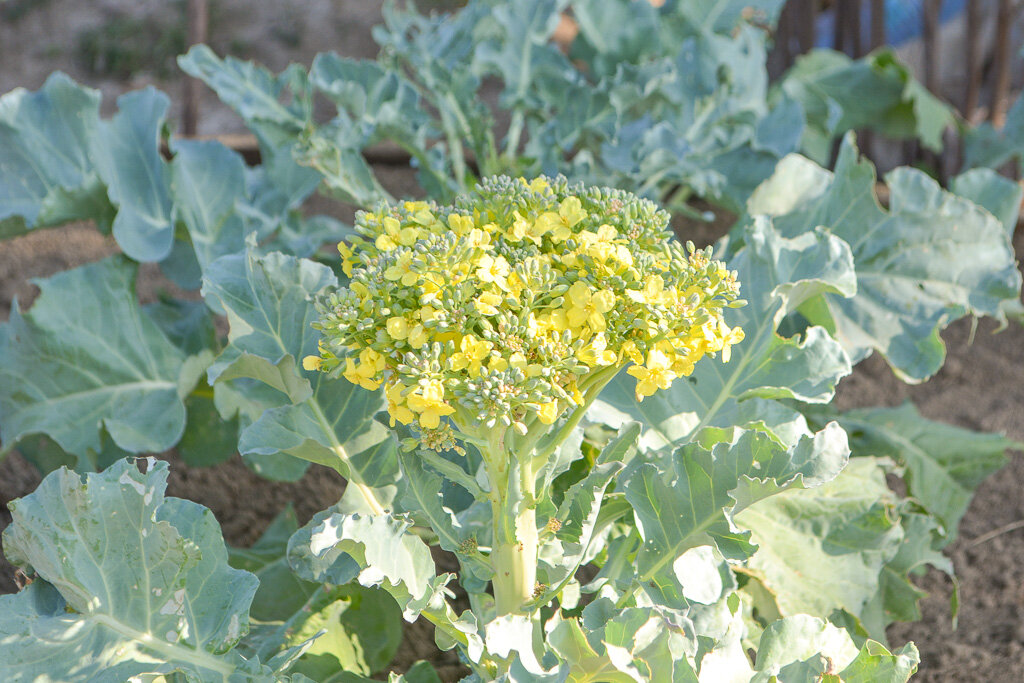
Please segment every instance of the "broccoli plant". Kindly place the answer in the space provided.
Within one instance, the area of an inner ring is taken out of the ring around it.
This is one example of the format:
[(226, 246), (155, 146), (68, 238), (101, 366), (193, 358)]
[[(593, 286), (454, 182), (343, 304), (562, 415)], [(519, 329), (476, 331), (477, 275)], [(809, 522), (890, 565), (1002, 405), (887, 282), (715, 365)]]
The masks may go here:
[[(436, 18), (388, 5), (377, 61), (325, 55), (279, 75), (198, 47), (180, 60), (241, 115), (259, 139), (262, 163), (251, 167), (220, 142), (167, 139), (167, 98), (151, 89), (123, 96), (113, 119), (100, 118), (98, 94), (55, 74), (39, 92), (14, 91), (0, 99), (0, 237), (88, 219), (122, 252), (39, 281), (40, 297), (0, 327), (0, 439), (48, 473), (39, 489), (12, 503), (3, 553), (32, 580), (22, 592), (0, 597), (0, 672), (5, 680), (366, 680), (389, 666), (405, 621), (428, 621), (440, 650), (453, 650), (473, 681), (852, 680), (906, 681), (919, 663), (915, 646), (888, 647), (886, 625), (920, 617), (912, 572), (927, 564), (952, 573), (944, 554), (976, 486), (1021, 444), (927, 421), (910, 406), (838, 412), (830, 402), (855, 363), (877, 352), (905, 382), (923, 382), (944, 364), (941, 329), (960, 316), (1005, 317), (1020, 310), (1021, 281), (1010, 244), (1022, 190), (985, 168), (968, 171), (943, 188), (919, 170), (898, 169), (887, 176), (889, 204), (878, 203), (875, 170), (846, 135), (832, 170), (822, 167), (838, 135), (863, 126), (936, 144), (951, 115), (884, 53), (856, 61), (816, 52), (769, 88), (764, 66), (767, 32), (782, 2), (762, 2), (753, 17), (738, 3), (557, 2), (479, 2)], [(188, 465), (210, 465), (237, 454), (268, 479), (296, 480), (312, 465), (332, 468), (348, 481), (341, 500), (303, 525), (286, 510), (251, 549), (227, 548), (209, 510), (165, 495), (166, 463), (131, 458), (177, 448)], [(690, 196), (736, 211), (736, 224), (712, 251), (676, 241), (667, 211), (693, 214)], [(362, 153), (382, 141), (406, 150), (425, 196), (392, 198)], [(139, 263), (153, 263), (186, 294), (140, 305), (134, 284)], [(305, 212), (304, 201), (319, 189), (360, 209), (354, 226)], [(560, 12), (571, 8), (580, 32), (564, 52), (549, 41)], [(438, 680), (423, 662), (391, 680)], [(478, 95), (485, 81), (502, 84), (495, 111)], [(312, 116), (318, 95), (338, 106), (330, 122)], [(838, 86), (852, 74), (869, 98)], [(905, 495), (887, 487), (891, 477), (904, 478)]]

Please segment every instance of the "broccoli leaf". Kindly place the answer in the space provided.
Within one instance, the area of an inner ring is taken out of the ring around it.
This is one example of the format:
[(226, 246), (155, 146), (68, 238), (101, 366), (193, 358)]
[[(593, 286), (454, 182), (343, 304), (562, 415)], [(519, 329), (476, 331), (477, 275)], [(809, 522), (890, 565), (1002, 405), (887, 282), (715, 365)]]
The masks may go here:
[(12, 562), (34, 571), (39, 577), (25, 592), (0, 598), (0, 672), (5, 680), (72, 677), (79, 680), (122, 681), (142, 674), (165, 675), (180, 671), (193, 680), (223, 680), (236, 673), (267, 678), (257, 661), (246, 662), (231, 650), (248, 629), (248, 609), (258, 582), (252, 574), (230, 568), (220, 531), (211, 512), (195, 503), (164, 496), (168, 466), (150, 459), (146, 475), (125, 459), (103, 472), (82, 477), (65, 469), (49, 474), (35, 492), (10, 504), (13, 520), (3, 535), (5, 551)]

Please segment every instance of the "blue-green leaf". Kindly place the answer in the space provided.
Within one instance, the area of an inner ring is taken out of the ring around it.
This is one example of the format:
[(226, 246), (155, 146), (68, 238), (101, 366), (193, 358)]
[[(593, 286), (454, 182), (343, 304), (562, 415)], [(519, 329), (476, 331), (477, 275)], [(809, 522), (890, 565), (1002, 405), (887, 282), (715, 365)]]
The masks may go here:
[(763, 403), (751, 414), (743, 404), (753, 399), (795, 398), (806, 402), (823, 403), (832, 399), (836, 382), (850, 371), (849, 362), (841, 347), (821, 328), (808, 328), (803, 339), (782, 337), (776, 331), (783, 317), (805, 303), (829, 293), (845, 296), (855, 292), (851, 253), (845, 242), (821, 230), (804, 233), (791, 239), (781, 238), (768, 221), (758, 220), (745, 231), (746, 246), (733, 257), (728, 266), (737, 270), (743, 294), (750, 299), (746, 308), (726, 310), (727, 323), (743, 328), (745, 339), (734, 348), (728, 365), (716, 359), (702, 359), (690, 377), (676, 379), (670, 388), (638, 402), (635, 397), (633, 378), (621, 373), (606, 388), (587, 417), (613, 426), (630, 417), (647, 425), (640, 444), (646, 448), (659, 449), (685, 443), (707, 427), (728, 427), (760, 424), (770, 429), (762, 418), (786, 428), (774, 435), (791, 434), (792, 419), (781, 416), (787, 409), (766, 410)]
[[(244, 429), (240, 435), (239, 450), (243, 455), (272, 456), (281, 453), (335, 469), (349, 480), (351, 487), (383, 487), (394, 484), (399, 475), (396, 440), (391, 432), (372, 417), (384, 407), (382, 393), (367, 391), (342, 379), (332, 379), (322, 375), (316, 381), (313, 395), (302, 403), (269, 409), (255, 422)], [(366, 500), (367, 504), (373, 509), (374, 501)], [(367, 490), (365, 495), (375, 497)]]
[(835, 417), (851, 435), (851, 446), (855, 455), (890, 457), (907, 468), (904, 476), (909, 494), (942, 523), (947, 542), (955, 540), (961, 519), (967, 510), (976, 488), (983, 480), (1007, 463), (1007, 449), (1023, 449), (1024, 445), (997, 434), (978, 432), (925, 419), (909, 402), (898, 408), (872, 408), (853, 410)]
[(167, 96), (151, 88), (125, 94), (118, 99), (119, 112), (111, 120), (101, 122), (95, 138), (93, 156), (100, 176), (106, 185), (110, 200), (118, 209), (113, 225), (113, 235), (126, 255), (138, 261), (160, 261), (170, 254), (174, 235), (166, 162), (162, 159), (158, 145), (169, 102)]
[(227, 314), (230, 326), (228, 346), (209, 370), (209, 380), (214, 383), (223, 375), (253, 377), (269, 383), (296, 402), (309, 396), (309, 381), (299, 375), (294, 360), (316, 353), (318, 334), (310, 327), (317, 315), (312, 303), (313, 297), (326, 286), (336, 284), (336, 278), (328, 268), (311, 261), (274, 253), (261, 257), (249, 251), (223, 257), (208, 266), (204, 279), (203, 294), (217, 302)]
[(402, 609), (405, 619), (411, 622), (424, 610), (439, 610), (443, 608), (446, 584), (453, 578), (450, 574), (436, 575), (436, 568), (428, 546), (409, 530), (410, 523), (387, 515), (373, 515), (329, 513), (318, 516), (308, 525), (295, 534), (289, 544), (289, 562), (301, 577), (317, 581), (335, 581), (339, 576), (336, 565), (340, 562), (345, 567), (354, 567), (354, 576), (364, 587), (378, 586), (392, 595)]
[(988, 315), (1003, 319), (1003, 307), (1019, 298), (1021, 283), (1010, 242), (1000, 221), (972, 202), (946, 192), (925, 174), (908, 168), (895, 169), (886, 178), (890, 188), (890, 211), (882, 210), (874, 194), (875, 172), (869, 161), (861, 160), (850, 136), (840, 151), (834, 175), (795, 155), (785, 159), (748, 206), (750, 213), (769, 213), (782, 236), (793, 237), (823, 225), (851, 246), (856, 271), (857, 295), (851, 298), (826, 295), (824, 307), (808, 315), (811, 322), (828, 326), (855, 362), (875, 351), (882, 353), (897, 374), (906, 381), (919, 382), (933, 375), (943, 364), (946, 350), (938, 332), (950, 322), (964, 315)]
[(129, 452), (160, 452), (176, 444), (185, 426), (185, 407), (181, 399), (191, 391), (195, 379), (188, 380), (184, 353), (168, 340), (153, 321), (140, 310), (134, 291), (135, 267), (121, 257), (112, 258), (68, 271), (39, 282), (41, 294), (30, 311), (20, 315), (15, 306), (10, 321), (0, 328), (0, 426), (5, 444), (12, 444), (30, 433), (46, 433), (68, 452), (83, 456), (88, 449), (101, 450), (100, 429), (106, 429), (115, 443)]
[(31, 228), (53, 226), (74, 220), (95, 219), (100, 228), (108, 230), (115, 213), (92, 163), (92, 142), (98, 130), (100, 94), (96, 91), (79, 86), (59, 71), (48, 78), (42, 89), (33, 93), (19, 89), (0, 97), (0, 238), (15, 235)]
[[(277, 78), (263, 67), (231, 57), (222, 60), (206, 45), (196, 45), (178, 59), (179, 66), (191, 76), (201, 79), (216, 92), (222, 101), (237, 111), (247, 124), (259, 128), (267, 125), (284, 130), (299, 130), (311, 112), (311, 102), (290, 86), (298, 85), (296, 69), (290, 69)], [(290, 90), (295, 97), (288, 105), (282, 102), (283, 95)]]
[(845, 631), (827, 622), (809, 615), (797, 615), (771, 623), (760, 638), (755, 669), (758, 673), (751, 679), (752, 683), (768, 683), (772, 681), (826, 681), (896, 683), (906, 683), (917, 670), (920, 657), (913, 644), (908, 644), (896, 652), (891, 652), (877, 641), (869, 640), (859, 649)]
[(176, 140), (172, 146), (174, 157), (171, 163), (171, 189), (174, 199), (175, 218), (184, 223), (201, 271), (205, 272), (211, 263), (221, 256), (242, 251), (245, 247), (245, 224), (236, 207), (236, 203), (245, 200), (246, 192), (243, 160), (238, 154), (216, 141)]
[(834, 481), (812, 489), (786, 491), (753, 504), (735, 516), (735, 525), (750, 532), (760, 550), (749, 560), (747, 571), (770, 591), (775, 607), (782, 616), (801, 614), (830, 615), (834, 610), (843, 609), (858, 616), (877, 592), (883, 567), (896, 556), (904, 535), (894, 511), (895, 496), (886, 485), (884, 469), (873, 458), (854, 458)]
[(934, 96), (913, 77), (910, 71), (891, 51), (882, 50), (855, 61), (840, 53), (827, 50), (815, 50), (800, 58), (779, 84), (781, 91), (804, 106), (811, 124), (802, 151), (819, 163), (827, 163), (831, 149), (830, 141), (848, 131), (869, 128), (892, 138), (917, 138), (928, 148), (938, 152), (942, 147), (942, 132), (954, 121), (952, 109)]
[[(655, 602), (674, 608), (685, 608), (696, 587), (684, 584), (684, 575), (674, 568), (684, 553), (699, 546), (713, 545), (728, 559), (743, 560), (754, 554), (755, 547), (748, 539), (750, 535), (733, 525), (733, 517), (763, 498), (776, 495), (790, 489), (821, 486), (838, 475), (846, 463), (849, 452), (845, 433), (833, 422), (813, 437), (806, 437), (789, 450), (759, 432), (743, 432), (731, 443), (719, 443), (710, 451), (693, 444), (679, 449), (668, 458), (640, 465), (627, 474), (624, 486), (626, 498), (632, 506), (639, 531), (644, 542), (636, 557), (638, 582)], [(761, 555), (760, 551), (750, 562), (756, 562)]]
[(0, 674), (6, 680), (60, 679), (122, 681), (136, 675), (181, 672), (198, 680), (224, 680), (242, 666), (259, 675), (231, 650), (248, 628), (248, 608), (258, 581), (251, 574), (230, 568), (218, 525), (210, 511), (189, 501), (164, 497), (168, 469), (166, 463), (150, 460), (146, 475), (124, 459), (102, 473), (81, 476), (63, 469), (48, 476), (34, 493), (11, 504), (13, 521), (3, 534), (5, 552), (12, 562), (35, 571), (39, 578), (23, 593), (0, 597)]

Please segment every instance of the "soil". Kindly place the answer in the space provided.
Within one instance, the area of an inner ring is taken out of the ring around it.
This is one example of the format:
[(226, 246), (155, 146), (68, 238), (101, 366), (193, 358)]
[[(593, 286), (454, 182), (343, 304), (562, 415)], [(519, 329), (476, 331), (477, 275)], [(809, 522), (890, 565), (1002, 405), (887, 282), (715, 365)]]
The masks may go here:
[[(1016, 453), (1006, 468), (983, 483), (962, 523), (959, 540), (948, 549), (962, 586), (959, 625), (954, 631), (949, 610), (950, 581), (936, 571), (922, 575), (918, 584), (931, 595), (922, 602), (924, 618), (918, 623), (893, 625), (888, 635), (893, 646), (914, 640), (923, 655), (918, 681), (1024, 681), (1024, 528), (1015, 527), (975, 544), (976, 539), (1024, 519), (1024, 460)], [(898, 404), (911, 399), (926, 417), (973, 429), (1000, 432), (1024, 442), (1024, 328), (1015, 324), (995, 335), (991, 321), (981, 322), (971, 344), (971, 323), (961, 320), (943, 333), (950, 354), (942, 372), (925, 384), (910, 386), (897, 381), (881, 359), (871, 357), (840, 385), (837, 401), (841, 408)], [(37, 89), (50, 71), (60, 69), (104, 92), (106, 110), (113, 109), (113, 95), (153, 82), (180, 104), (183, 81), (174, 68), (153, 57), (130, 77), (98, 74), (82, 59), (81, 36), (114, 20), (155, 21), (160, 31), (181, 29), (184, 3), (132, 0), (9, 0), (0, 15), (0, 93), (19, 86)], [(380, 3), (357, 0), (289, 0), (278, 3), (256, 3), (244, 0), (213, 0), (210, 39), (219, 52), (241, 52), (279, 70), (290, 61), (309, 62), (314, 53), (331, 48), (352, 56), (370, 56), (375, 50), (368, 28), (380, 21)], [(270, 483), (253, 474), (238, 457), (212, 468), (189, 469), (171, 452), (160, 455), (172, 462), (168, 494), (189, 498), (209, 507), (221, 522), (227, 542), (241, 547), (253, 542), (279, 510), (292, 503), (302, 521), (335, 502), (344, 487), (338, 475), (315, 465), (303, 479), (292, 484)], [(74, 225), (24, 236), (0, 243), (0, 319), (7, 319), (14, 296), (24, 310), (38, 292), (30, 281), (116, 252), (116, 244), (87, 225)], [(450, 654), (437, 654), (431, 628), (421, 621), (409, 628), (393, 669), (402, 671), (420, 658), (436, 665), (444, 681), (457, 681), (464, 670)], [(40, 475), (16, 451), (0, 464), (0, 530), (11, 520), (3, 504), (36, 488)], [(242, 132), (241, 123), (208, 92), (202, 100), (200, 134)], [(167, 284), (152, 267), (144, 267), (140, 274), (140, 297), (150, 301)], [(400, 196), (411, 193), (411, 172), (388, 168), (383, 181)], [(12, 568), (0, 558), (0, 594), (17, 590)], [(696, 243), (708, 243), (716, 232), (704, 226), (690, 234)], [(1017, 258), (1024, 258), (1024, 229), (1017, 229)], [(344, 210), (326, 204), (316, 207), (346, 218)]]

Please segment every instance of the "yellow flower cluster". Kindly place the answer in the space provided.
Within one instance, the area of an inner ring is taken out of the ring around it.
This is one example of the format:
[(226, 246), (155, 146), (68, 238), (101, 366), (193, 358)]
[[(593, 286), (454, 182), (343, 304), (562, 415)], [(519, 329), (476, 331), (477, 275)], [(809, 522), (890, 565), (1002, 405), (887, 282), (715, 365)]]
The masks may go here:
[(357, 238), (339, 246), (350, 284), (320, 300), (321, 356), (304, 359), (305, 368), (336, 372), (370, 391), (384, 385), (392, 422), (416, 423), (421, 430), (436, 430), (447, 417), (461, 433), (500, 423), (525, 434), (533, 423), (552, 424), (568, 410), (585, 406), (622, 366), (636, 379), (636, 396), (641, 400), (691, 372), (702, 356), (720, 353), (727, 362), (730, 346), (742, 340), (743, 332), (724, 323), (722, 308), (736, 303), (738, 285), (733, 274), (703, 251), (680, 245), (667, 230), (668, 215), (651, 202), (617, 190), (571, 186), (564, 178), (525, 180), (500, 177), (483, 180), (472, 195), (447, 208), (416, 201), (357, 215)]

